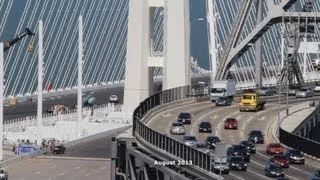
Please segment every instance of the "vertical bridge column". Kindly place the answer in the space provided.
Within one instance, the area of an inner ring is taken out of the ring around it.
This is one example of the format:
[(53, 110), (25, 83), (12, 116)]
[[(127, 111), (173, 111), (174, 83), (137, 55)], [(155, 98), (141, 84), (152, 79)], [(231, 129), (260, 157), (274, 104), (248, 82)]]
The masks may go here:
[[(151, 95), (153, 88), (153, 71), (154, 67), (163, 67), (163, 88), (166, 89), (182, 86), (191, 85), (190, 68), (190, 41), (189, 6), (189, 0), (130, 0), (129, 5), (128, 34), (125, 80), (124, 101), (125, 111), (132, 112), (141, 101)], [(153, 49), (153, 18), (155, 7), (164, 7), (164, 49), (163, 56), (155, 56)]]
[(190, 69), (190, 31), (189, 8), (189, 0), (165, 0), (164, 7), (164, 55), (163, 78), (163, 89), (168, 89), (191, 84)]
[(124, 97), (124, 101), (125, 111), (132, 112), (136, 107), (142, 101), (149, 96), (151, 84), (150, 75), (148, 67), (148, 58), (151, 53), (151, 41), (152, 37), (151, 24), (152, 18), (150, 14), (150, 8), (148, 0), (130, 0), (129, 4), (128, 23), (127, 55), (126, 60), (125, 82)]

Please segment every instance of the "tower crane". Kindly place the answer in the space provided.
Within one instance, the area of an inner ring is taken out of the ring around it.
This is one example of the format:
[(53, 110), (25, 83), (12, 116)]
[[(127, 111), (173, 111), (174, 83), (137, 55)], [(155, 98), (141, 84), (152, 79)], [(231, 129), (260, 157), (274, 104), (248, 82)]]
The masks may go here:
[[(3, 50), (4, 52), (8, 50), (15, 44), (26, 36), (33, 36), (36, 34), (32, 32), (29, 28), (25, 28), (24, 32), (23, 32), (12, 40), (10, 41), (5, 42), (4, 44), (4, 48)], [(29, 49), (31, 48), (29, 44), (29, 48), (28, 46)], [(29, 51), (30, 53), (30, 50), (28, 50)], [(31, 50), (32, 52), (32, 49)]]

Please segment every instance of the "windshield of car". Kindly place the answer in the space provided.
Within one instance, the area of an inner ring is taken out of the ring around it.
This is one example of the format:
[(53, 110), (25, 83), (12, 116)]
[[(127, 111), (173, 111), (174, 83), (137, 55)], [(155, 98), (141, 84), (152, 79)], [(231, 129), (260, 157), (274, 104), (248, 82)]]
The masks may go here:
[(251, 135), (262, 135), (262, 132), (260, 131), (251, 131)]
[(276, 165), (270, 165), (270, 170), (274, 171), (281, 170), (281, 167)]
[(246, 151), (246, 150), (245, 146), (239, 145), (235, 145), (237, 146), (233, 146), (233, 150), (236, 151)]
[(208, 122), (201, 122), (200, 126), (203, 127), (211, 127), (211, 124)]
[(279, 144), (271, 144), (268, 146), (273, 147), (281, 147), (281, 145)]
[(215, 136), (211, 136), (207, 137), (207, 140), (210, 141), (215, 141), (219, 140), (219, 138)]
[(232, 118), (228, 118), (227, 117), (226, 122), (236, 122), (236, 119)]
[(273, 157), (275, 157), (275, 159), (287, 159), (287, 157), (283, 155), (277, 155)]
[(225, 97), (219, 97), (218, 101), (225, 101), (229, 99)]
[(292, 150), (289, 152), (293, 155), (297, 155), (298, 156), (302, 155), (301, 151), (297, 150)]
[(309, 91), (307, 90), (309, 89), (302, 88), (298, 91), (305, 92)]
[(231, 160), (233, 162), (242, 162), (243, 161), (242, 157), (232, 157)]
[(212, 88), (211, 91), (211, 93), (221, 93), (226, 92), (226, 89), (220, 88)]
[(0, 170), (0, 174), (4, 174), (5, 173), (4, 170)]
[(244, 95), (243, 94), (242, 99), (255, 99), (255, 96), (253, 95)]
[(188, 113), (180, 113), (179, 116), (181, 118), (189, 118), (191, 115)]
[(193, 140), (191, 141), (196, 140), (196, 137), (194, 136), (186, 136), (185, 135), (184, 140)]
[(181, 123), (172, 123), (172, 126), (176, 127), (179, 126), (183, 126), (183, 124)]
[(112, 95), (109, 97), (113, 98), (117, 98), (117, 96), (116, 95)]
[(254, 144), (252, 142), (248, 141), (243, 141), (242, 144), (246, 146), (253, 146)]

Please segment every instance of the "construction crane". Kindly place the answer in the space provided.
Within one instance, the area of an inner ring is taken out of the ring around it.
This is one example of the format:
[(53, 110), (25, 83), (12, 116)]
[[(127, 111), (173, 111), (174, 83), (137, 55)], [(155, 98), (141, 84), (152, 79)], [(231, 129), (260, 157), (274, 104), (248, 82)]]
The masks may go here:
[[(3, 50), (4, 52), (8, 50), (15, 44), (19, 41), (26, 36), (31, 36), (31, 37), (35, 35), (36, 34), (32, 32), (29, 28), (25, 28), (24, 32), (19, 35), (12, 40), (10, 41), (5, 42), (4, 44), (4, 48)], [(30, 49), (32, 52), (33, 47), (32, 44), (29, 44), (28, 50), (30, 53)]]

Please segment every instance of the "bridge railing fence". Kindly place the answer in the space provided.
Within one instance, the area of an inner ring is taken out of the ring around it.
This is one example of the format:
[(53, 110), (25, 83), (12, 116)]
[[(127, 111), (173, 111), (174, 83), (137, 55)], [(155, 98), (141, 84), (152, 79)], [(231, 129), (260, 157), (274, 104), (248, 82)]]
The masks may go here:
[[(197, 97), (207, 95), (198, 89), (194, 90), (189, 86), (185, 86), (166, 90), (155, 94), (144, 100), (135, 110), (133, 114), (133, 134), (139, 142), (144, 144), (150, 146), (158, 152), (161, 152), (164, 156), (168, 156), (169, 159), (177, 161), (178, 158), (181, 162), (188, 166), (191, 162), (193, 166), (197, 166), (200, 170), (208, 172), (211, 168), (210, 163), (211, 159), (210, 155), (195, 148), (186, 145), (166, 135), (156, 131), (152, 129), (144, 124), (150, 119), (146, 114), (152, 109), (159, 106), (168, 104), (174, 101), (185, 100), (192, 97)], [(140, 142), (139, 139), (143, 139)], [(190, 166), (185, 167), (191, 168)]]
[[(291, 148), (298, 149), (308, 155), (318, 158), (320, 158), (320, 150), (319, 152), (320, 147), (320, 143), (299, 135), (300, 133), (299, 131), (309, 123), (311, 123), (311, 121), (314, 121), (314, 118), (320, 118), (319, 116), (320, 110), (320, 105), (318, 104), (315, 110), (307, 117), (291, 132), (289, 132), (285, 130), (280, 127), (279, 130), (279, 141), (287, 146)], [(313, 102), (301, 104), (304, 105), (304, 109), (306, 109), (310, 107), (314, 101)], [(311, 132), (316, 130), (312, 130), (310, 126), (308, 127), (310, 127), (307, 131)], [(318, 119), (318, 123), (317, 125), (319, 126), (320, 119), (319, 121)], [(294, 112), (288, 113), (290, 114), (295, 112), (297, 111), (292, 111)], [(302, 110), (301, 108), (300, 106), (300, 110)]]

